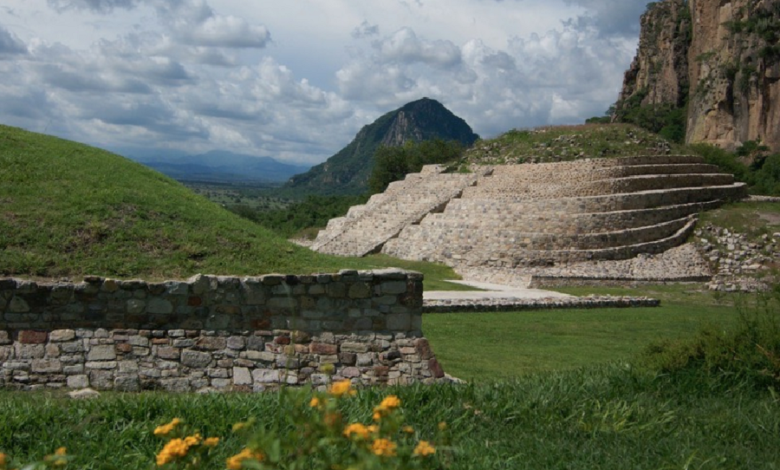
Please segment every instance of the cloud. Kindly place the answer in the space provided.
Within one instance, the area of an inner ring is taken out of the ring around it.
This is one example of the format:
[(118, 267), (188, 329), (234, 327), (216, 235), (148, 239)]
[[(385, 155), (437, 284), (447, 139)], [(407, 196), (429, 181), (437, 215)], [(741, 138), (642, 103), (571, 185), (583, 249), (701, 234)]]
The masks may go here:
[(603, 36), (617, 35), (622, 36), (638, 36), (640, 24), (639, 18), (646, 9), (647, 0), (564, 0), (565, 4), (581, 6), (587, 10), (586, 14), (579, 16), (571, 21), (580, 29), (588, 27), (595, 28)]
[(365, 19), (361, 24), (352, 31), (351, 36), (356, 39), (359, 39), (373, 36), (377, 36), (379, 33), (379, 26), (370, 24)]
[(18, 55), (27, 53), (27, 49), (23, 43), (18, 38), (8, 31), (0, 24), (0, 59), (4, 56)]
[(116, 8), (131, 9), (141, 4), (144, 0), (46, 0), (50, 7), (60, 12), (68, 10), (89, 10), (101, 13), (109, 13)]
[(239, 48), (263, 48), (270, 40), (270, 34), (266, 27), (259, 25), (250, 25), (245, 20), (231, 16), (212, 16), (194, 25), (177, 25), (176, 30), (178, 36), (184, 43), (192, 45), (210, 47)]

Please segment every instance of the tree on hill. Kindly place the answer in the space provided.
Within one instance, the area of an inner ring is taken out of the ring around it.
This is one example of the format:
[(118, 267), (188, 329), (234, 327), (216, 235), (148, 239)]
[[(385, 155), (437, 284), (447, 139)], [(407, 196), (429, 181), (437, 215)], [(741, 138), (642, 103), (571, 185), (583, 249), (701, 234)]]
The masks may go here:
[(402, 146), (380, 146), (374, 154), (375, 163), (369, 179), (369, 193), (374, 194), (383, 192), (391, 182), (403, 179), (409, 173), (419, 172), (424, 165), (431, 164), (449, 163), (458, 160), (463, 154), (464, 148), (459, 141), (446, 141), (439, 139), (434, 139), (421, 142), (408, 141)]

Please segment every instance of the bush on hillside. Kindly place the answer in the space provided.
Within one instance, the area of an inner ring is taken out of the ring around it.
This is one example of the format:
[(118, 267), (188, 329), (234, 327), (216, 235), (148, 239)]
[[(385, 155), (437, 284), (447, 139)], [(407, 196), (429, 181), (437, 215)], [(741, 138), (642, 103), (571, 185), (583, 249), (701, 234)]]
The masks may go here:
[(743, 384), (758, 389), (780, 390), (780, 286), (776, 286), (771, 293), (760, 294), (747, 298), (738, 308), (740, 316), (737, 326), (729, 330), (707, 327), (698, 332), (693, 338), (681, 340), (660, 342), (647, 347), (640, 359), (641, 364), (655, 371), (675, 377), (694, 376), (705, 376), (723, 385)]

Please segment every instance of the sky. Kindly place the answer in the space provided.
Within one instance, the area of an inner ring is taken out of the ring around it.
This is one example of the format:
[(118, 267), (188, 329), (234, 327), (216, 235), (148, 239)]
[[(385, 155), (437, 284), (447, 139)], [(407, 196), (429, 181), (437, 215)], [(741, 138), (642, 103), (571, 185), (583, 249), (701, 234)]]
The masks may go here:
[(602, 115), (617, 98), (624, 74), (637, 50), (640, 17), (648, 0), (3, 0), (0, 4), (0, 123), (55, 135), (130, 155), (152, 150), (201, 153), (216, 149), (277, 159), (301, 165), (318, 164), (348, 144), (362, 127), (404, 104), (425, 97), (436, 99), (486, 139), (515, 128), (582, 123), (588, 117)]

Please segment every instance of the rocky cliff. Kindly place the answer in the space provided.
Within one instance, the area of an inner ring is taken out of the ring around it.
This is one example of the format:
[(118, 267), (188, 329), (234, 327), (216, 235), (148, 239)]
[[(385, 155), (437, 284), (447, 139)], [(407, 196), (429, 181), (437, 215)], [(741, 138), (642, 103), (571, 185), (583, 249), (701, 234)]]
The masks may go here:
[(623, 89), (616, 105), (616, 117), (631, 107), (687, 108), (686, 143), (705, 142), (731, 149), (747, 141), (761, 141), (775, 151), (780, 150), (780, 23), (780, 3), (776, 0), (667, 0), (650, 5), (642, 20), (642, 30), (637, 56), (625, 76)]

